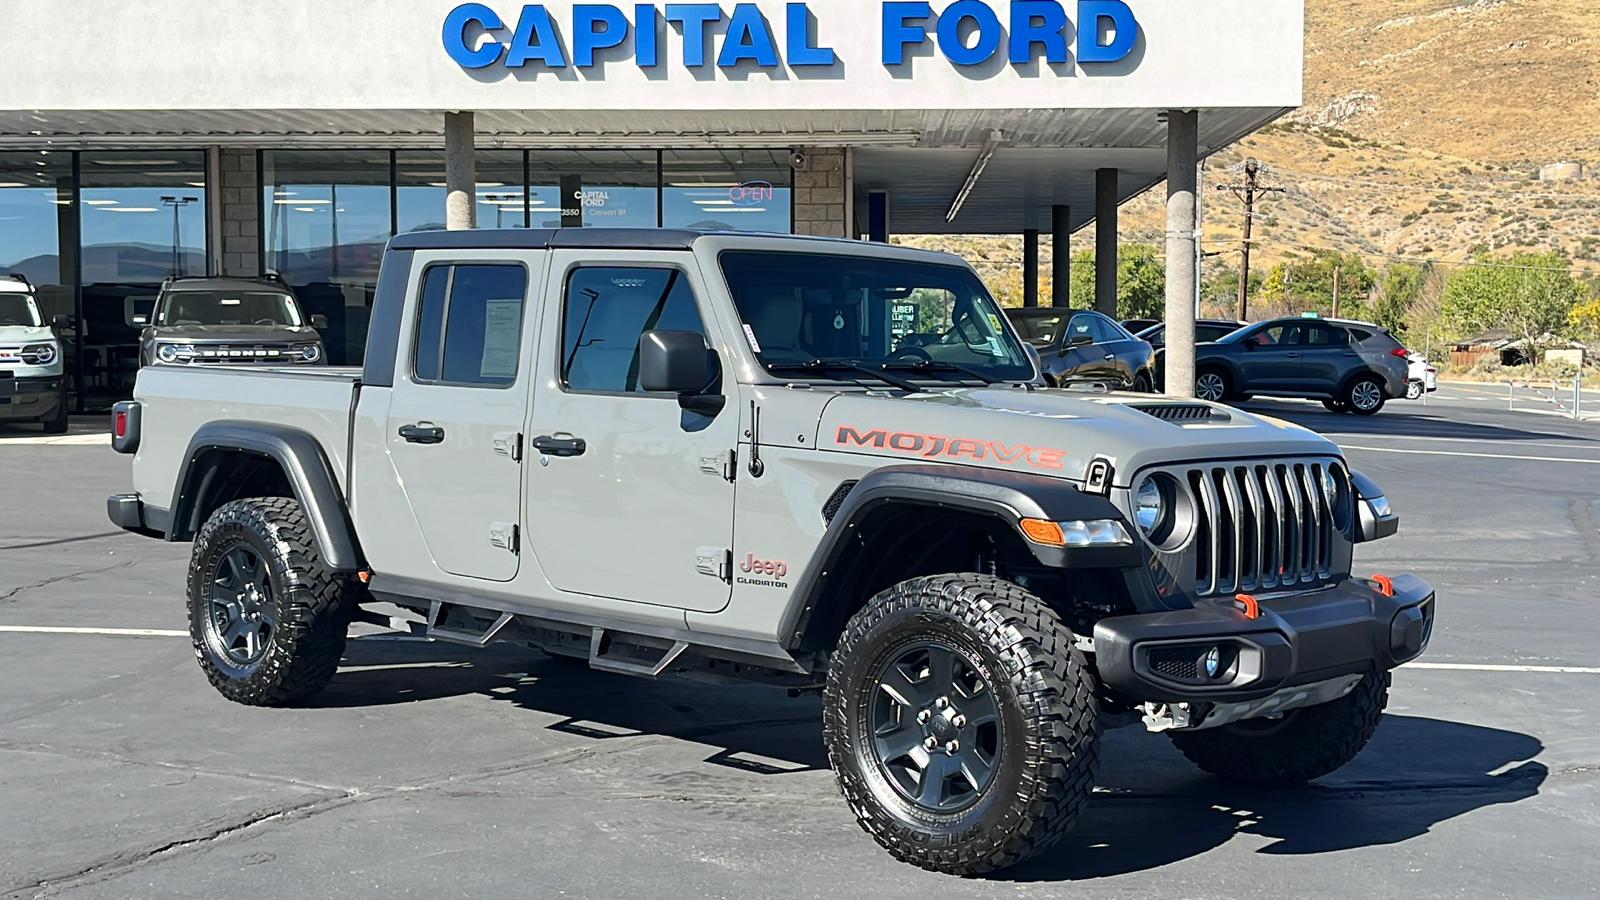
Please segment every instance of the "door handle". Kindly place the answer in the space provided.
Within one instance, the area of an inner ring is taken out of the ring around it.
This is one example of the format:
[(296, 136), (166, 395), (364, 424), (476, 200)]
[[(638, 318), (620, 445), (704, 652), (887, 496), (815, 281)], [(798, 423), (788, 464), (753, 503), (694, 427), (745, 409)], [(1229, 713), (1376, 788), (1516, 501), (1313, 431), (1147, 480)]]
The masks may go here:
[(409, 443), (431, 445), (443, 443), (445, 436), (444, 428), (427, 423), (421, 423), (414, 425), (405, 425), (400, 427), (398, 431), (399, 436)]
[(1111, 361), (1117, 358), (1115, 353), (1107, 353), (1103, 358), (1107, 361)]
[(532, 443), (534, 448), (542, 454), (564, 458), (574, 457), (582, 455), (586, 452), (587, 446), (585, 440), (567, 435), (547, 436), (536, 437)]
[(1300, 354), (1297, 352), (1289, 352), (1285, 354), (1285, 358), (1299, 358)]

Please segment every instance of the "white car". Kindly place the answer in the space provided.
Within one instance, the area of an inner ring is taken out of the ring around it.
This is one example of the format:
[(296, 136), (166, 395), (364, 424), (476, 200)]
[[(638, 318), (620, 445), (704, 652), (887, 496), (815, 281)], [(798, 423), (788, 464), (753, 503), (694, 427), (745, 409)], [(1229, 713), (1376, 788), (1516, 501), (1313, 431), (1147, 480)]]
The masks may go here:
[(1437, 392), (1438, 386), (1437, 377), (1438, 369), (1430, 364), (1425, 356), (1414, 351), (1407, 354), (1408, 366), (1406, 399), (1411, 400), (1421, 399), (1425, 393)]
[(22, 275), (0, 275), (0, 421), (39, 421), (47, 433), (65, 433), (68, 424), (63, 352), (52, 327), (44, 322), (32, 287)]

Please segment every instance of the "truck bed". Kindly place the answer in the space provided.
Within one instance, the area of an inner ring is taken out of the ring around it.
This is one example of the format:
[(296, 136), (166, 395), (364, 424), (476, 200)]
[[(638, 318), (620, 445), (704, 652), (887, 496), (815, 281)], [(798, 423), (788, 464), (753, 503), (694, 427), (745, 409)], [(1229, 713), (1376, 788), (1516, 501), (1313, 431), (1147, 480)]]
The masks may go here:
[(305, 431), (317, 439), (325, 451), (341, 491), (347, 490), (350, 416), (359, 388), (361, 369), (353, 367), (212, 367), (150, 366), (139, 371), (134, 396), (141, 406), (142, 428), (141, 442), (133, 463), (133, 485), (148, 505), (171, 510), (176, 482), (193, 435), (203, 424), (224, 420), (282, 424)]

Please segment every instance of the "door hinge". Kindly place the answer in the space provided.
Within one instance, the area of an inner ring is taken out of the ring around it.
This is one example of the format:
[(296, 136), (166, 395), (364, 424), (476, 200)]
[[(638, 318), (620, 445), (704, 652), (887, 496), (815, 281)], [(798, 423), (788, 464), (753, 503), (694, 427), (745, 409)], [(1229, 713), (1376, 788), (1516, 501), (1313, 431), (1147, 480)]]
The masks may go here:
[(493, 448), (496, 453), (508, 457), (514, 461), (520, 462), (523, 457), (523, 437), (522, 433), (503, 432), (493, 435)]
[(736, 478), (737, 456), (736, 451), (731, 450), (717, 456), (701, 457), (700, 466), (702, 473), (719, 477), (732, 483)]
[(731, 583), (733, 567), (731, 548), (701, 547), (696, 550), (696, 569), (702, 574), (717, 578), (725, 582)]
[(491, 544), (498, 548), (506, 550), (514, 554), (519, 554), (520, 550), (519, 542), (520, 538), (519, 527), (516, 523), (495, 522), (491, 524), (489, 531)]

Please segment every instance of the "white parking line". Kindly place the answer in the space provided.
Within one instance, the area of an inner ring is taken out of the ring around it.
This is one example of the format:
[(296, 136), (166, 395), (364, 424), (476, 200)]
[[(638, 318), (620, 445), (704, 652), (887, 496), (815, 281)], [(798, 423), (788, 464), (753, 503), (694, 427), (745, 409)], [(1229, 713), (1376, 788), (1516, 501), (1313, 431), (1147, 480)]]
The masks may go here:
[(1538, 666), (1494, 664), (1431, 663), (1416, 662), (1405, 664), (1404, 668), (1419, 669), (1500, 672), (1524, 672), (1562, 674), (1600, 674), (1600, 667), (1550, 666)]
[(88, 446), (111, 445), (111, 435), (107, 433), (92, 433), (86, 434), (46, 437), (0, 437), (0, 445), (30, 445), (35, 444), (73, 446)]
[[(1551, 434), (1544, 440), (1515, 440), (1487, 439), (1472, 437), (1457, 437), (1389, 434), (1383, 436), (1384, 440), (1414, 441), (1440, 443), (1467, 443), (1477, 445), (1487, 444), (1497, 447), (1517, 445), (1552, 450), (1576, 450), (1593, 449), (1600, 452), (1600, 441), (1586, 438), (1577, 438), (1562, 441), (1563, 435)], [(1323, 437), (1345, 439), (1369, 439), (1375, 435), (1368, 433), (1324, 432)]]
[(113, 628), (59, 627), (0, 625), (0, 633), (70, 634), (75, 635), (101, 635), (135, 637), (188, 637), (190, 633), (186, 631), (151, 629)]
[(1541, 461), (1600, 465), (1600, 459), (1591, 459), (1539, 456), (1477, 453), (1452, 451), (1388, 448), (1384, 448), (1349, 445), (1341, 445), (1346, 450), (1358, 450), (1372, 452), (1420, 455), (1429, 455), (1507, 460)]

